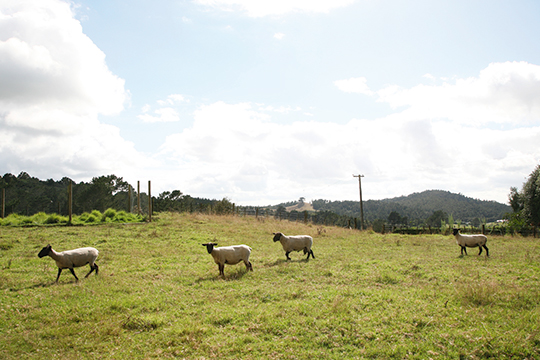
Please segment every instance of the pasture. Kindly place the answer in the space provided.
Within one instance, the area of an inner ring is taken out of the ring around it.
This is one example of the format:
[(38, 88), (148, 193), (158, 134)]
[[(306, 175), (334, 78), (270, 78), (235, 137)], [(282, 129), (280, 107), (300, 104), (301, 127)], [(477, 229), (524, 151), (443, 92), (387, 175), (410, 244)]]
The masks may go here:
[[(284, 221), (240, 217), (160, 213), (152, 223), (85, 226), (0, 227), (0, 359), (305, 359), (443, 359), (536, 359), (540, 358), (540, 239), (519, 237), (487, 237), (491, 257), (477, 256), (478, 249), (468, 249), (469, 256), (462, 256), (453, 236), (433, 235), (388, 235)], [(99, 249), (99, 274), (84, 278), (89, 266), (74, 269), (81, 280), (77, 284), (68, 269), (63, 271), (58, 284), (54, 283), (58, 269), (51, 257), (37, 258), (38, 251), (49, 242), (57, 252), (90, 245)], [(220, 245), (246, 244), (253, 248), (250, 258), (254, 271), (246, 273), (245, 265), (225, 266), (225, 278), (218, 277), (218, 267), (201, 244), (215, 239)], [(307, 234), (314, 237), (314, 258), (306, 262), (302, 253), (291, 253), (292, 261), (286, 261), (281, 245), (271, 241), (276, 230), (288, 235)]]

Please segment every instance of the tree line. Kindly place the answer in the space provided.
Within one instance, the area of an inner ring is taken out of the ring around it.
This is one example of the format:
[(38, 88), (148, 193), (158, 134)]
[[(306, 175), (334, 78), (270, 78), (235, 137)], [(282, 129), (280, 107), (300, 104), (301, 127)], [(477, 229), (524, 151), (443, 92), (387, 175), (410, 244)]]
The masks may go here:
[[(104, 212), (108, 209), (121, 210), (138, 213), (148, 214), (148, 194), (144, 191), (137, 195), (137, 190), (120, 176), (112, 175), (95, 177), (89, 182), (75, 182), (66, 176), (58, 181), (50, 179), (42, 180), (31, 176), (25, 172), (21, 172), (18, 176), (8, 173), (0, 177), (0, 189), (3, 189), (5, 198), (4, 209), (4, 216), (15, 214), (30, 216), (41, 212), (68, 215), (68, 185), (72, 182), (72, 210), (74, 214), (90, 213), (94, 210)], [(209, 209), (218, 213), (229, 213), (233, 211), (233, 205), (228, 199), (218, 200), (195, 198), (184, 194), (179, 190), (161, 192), (158, 197), (152, 197), (152, 211), (209, 211)]]

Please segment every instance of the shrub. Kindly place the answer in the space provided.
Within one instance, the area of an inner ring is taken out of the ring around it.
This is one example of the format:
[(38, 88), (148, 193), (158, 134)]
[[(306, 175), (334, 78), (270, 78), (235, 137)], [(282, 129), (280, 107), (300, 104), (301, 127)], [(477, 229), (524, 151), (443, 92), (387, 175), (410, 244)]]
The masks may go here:
[(53, 213), (54, 214), (50, 214), (45, 220), (44, 223), (47, 224), (55, 224), (63, 222), (63, 217), (57, 214)]
[(86, 221), (90, 215), (88, 212), (84, 212), (78, 217), (81, 222), (86, 222)]
[(117, 212), (115, 209), (109, 208), (104, 212), (102, 217), (102, 221), (106, 221), (107, 219), (112, 220), (114, 219), (117, 214)]
[(48, 217), (48, 215), (44, 212), (39, 212), (30, 217), (30, 222), (27, 223), (43, 224), (45, 223)]

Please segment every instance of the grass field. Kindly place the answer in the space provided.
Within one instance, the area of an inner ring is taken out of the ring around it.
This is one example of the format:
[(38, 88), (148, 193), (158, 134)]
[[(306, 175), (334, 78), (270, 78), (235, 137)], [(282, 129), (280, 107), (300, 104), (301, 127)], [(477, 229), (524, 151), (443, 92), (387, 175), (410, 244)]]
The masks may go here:
[[(443, 359), (540, 359), (540, 239), (518, 237), (488, 237), (491, 258), (476, 255), (478, 249), (469, 249), (469, 256), (462, 257), (453, 237), (437, 235), (420, 236), (388, 235), (268, 219), (164, 213), (154, 217), (155, 222), (143, 224), (111, 224), (95, 226), (0, 227), (0, 359), (162, 359), (166, 358), (207, 359), (386, 359)], [(36, 253), (49, 242), (58, 251), (85, 246), (99, 248), (100, 275), (83, 279), (90, 267), (75, 269), (81, 281), (76, 283), (69, 270), (64, 270), (58, 285), (54, 283), (57, 269), (51, 257), (39, 259)], [(255, 271), (247, 273), (243, 264), (225, 267), (225, 278), (218, 277), (218, 268), (201, 243), (215, 239), (221, 245), (246, 244), (254, 248), (250, 259)], [(314, 237), (314, 258), (304, 262), (302, 253), (291, 253), (292, 261), (287, 262), (280, 244), (272, 242), (272, 231), (288, 234), (308, 234)]]

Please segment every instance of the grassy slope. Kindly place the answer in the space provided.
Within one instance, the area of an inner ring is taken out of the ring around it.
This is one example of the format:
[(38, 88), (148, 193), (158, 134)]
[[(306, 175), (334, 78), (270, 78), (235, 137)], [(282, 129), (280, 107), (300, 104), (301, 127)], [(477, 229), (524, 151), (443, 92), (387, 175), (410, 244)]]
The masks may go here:
[[(315, 226), (250, 218), (160, 214), (152, 224), (79, 227), (0, 228), (0, 335), (0, 358), (80, 358), (125, 359), (168, 358), (302, 359), (313, 358), (341, 359), (346, 358), (540, 358), (540, 241), (529, 238), (494, 237), (487, 240), (492, 258), (478, 257), (476, 249), (471, 249), (466, 257), (459, 257), (459, 249), (452, 237), (383, 235), (328, 227), (321, 235)], [(37, 252), (49, 242), (58, 251), (83, 246), (96, 246), (100, 251), (100, 275), (83, 279), (89, 267), (75, 269), (82, 281), (76, 284), (70, 272), (64, 269), (59, 285), (54, 285), (56, 266), (51, 258), (38, 259)], [(225, 279), (217, 278), (218, 268), (200, 244), (215, 237), (221, 245), (244, 244), (251, 246), (254, 271), (246, 274), (244, 264), (225, 267)], [(290, 254), (294, 261), (286, 262), (280, 244), (271, 242), (273, 230), (289, 234), (306, 233), (314, 236), (315, 259), (305, 262), (301, 253)]]

